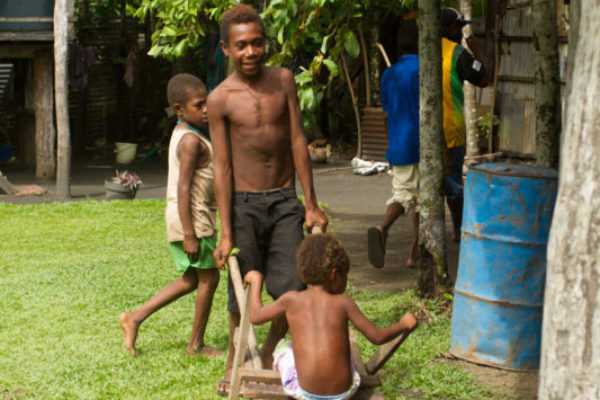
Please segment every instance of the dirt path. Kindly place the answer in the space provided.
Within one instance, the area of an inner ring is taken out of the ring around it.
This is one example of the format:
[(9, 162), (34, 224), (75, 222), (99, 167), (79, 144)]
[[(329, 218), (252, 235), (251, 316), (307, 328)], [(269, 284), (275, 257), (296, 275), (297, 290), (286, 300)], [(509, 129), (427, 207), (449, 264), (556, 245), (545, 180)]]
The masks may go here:
[[(412, 239), (412, 228), (410, 218), (400, 217), (390, 230), (387, 244), (385, 266), (380, 269), (373, 268), (368, 261), (366, 235), (367, 229), (380, 223), (386, 208), (385, 202), (391, 195), (391, 176), (385, 173), (366, 177), (353, 174), (348, 159), (334, 163), (314, 166), (315, 188), (319, 201), (327, 204), (332, 217), (331, 230), (342, 241), (350, 256), (352, 264), (350, 278), (352, 283), (360, 287), (367, 286), (374, 290), (394, 291), (413, 287), (415, 271), (404, 267)], [(458, 244), (448, 242), (448, 259), (451, 276), (455, 278), (458, 256)]]

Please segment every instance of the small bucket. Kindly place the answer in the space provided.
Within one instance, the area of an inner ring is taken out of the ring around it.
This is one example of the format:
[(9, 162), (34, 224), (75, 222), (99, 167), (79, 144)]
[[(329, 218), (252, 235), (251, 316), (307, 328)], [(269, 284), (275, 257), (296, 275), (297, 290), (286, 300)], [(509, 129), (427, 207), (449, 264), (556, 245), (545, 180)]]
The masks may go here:
[(136, 143), (132, 143), (116, 142), (115, 145), (116, 160), (117, 164), (127, 165), (132, 163), (135, 159), (136, 154), (138, 145)]

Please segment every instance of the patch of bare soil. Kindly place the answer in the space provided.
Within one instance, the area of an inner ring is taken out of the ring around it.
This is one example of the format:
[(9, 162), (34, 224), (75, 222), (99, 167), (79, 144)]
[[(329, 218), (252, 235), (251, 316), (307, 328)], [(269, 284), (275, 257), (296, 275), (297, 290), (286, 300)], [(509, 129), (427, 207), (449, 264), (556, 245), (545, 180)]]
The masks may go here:
[(536, 400), (538, 388), (538, 371), (524, 372), (518, 372), (483, 366), (460, 360), (438, 359), (441, 362), (451, 363), (457, 366), (461, 370), (471, 375), (476, 385), (480, 387), (488, 390), (496, 394), (496, 398), (504, 400)]

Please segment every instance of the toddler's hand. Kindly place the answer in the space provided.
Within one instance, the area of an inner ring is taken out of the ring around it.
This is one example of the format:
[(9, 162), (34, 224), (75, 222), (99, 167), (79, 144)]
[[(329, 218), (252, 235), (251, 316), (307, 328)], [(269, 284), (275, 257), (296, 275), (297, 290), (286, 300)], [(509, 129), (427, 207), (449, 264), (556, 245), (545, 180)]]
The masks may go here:
[(408, 312), (401, 318), (400, 323), (403, 325), (404, 329), (411, 331), (415, 329), (418, 325), (418, 321), (414, 314)]
[(263, 276), (259, 271), (255, 270), (251, 270), (245, 275), (244, 280), (244, 284), (253, 286), (254, 285), (262, 285)]

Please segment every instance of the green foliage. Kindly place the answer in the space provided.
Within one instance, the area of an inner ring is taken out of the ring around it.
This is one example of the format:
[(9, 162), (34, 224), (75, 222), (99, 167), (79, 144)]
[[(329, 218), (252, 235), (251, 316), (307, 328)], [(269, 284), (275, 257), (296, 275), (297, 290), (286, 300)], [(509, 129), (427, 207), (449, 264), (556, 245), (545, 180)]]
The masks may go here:
[(154, 22), (152, 40), (152, 47), (148, 54), (155, 57), (160, 56), (172, 60), (183, 55), (185, 51), (198, 45), (199, 37), (204, 36), (209, 29), (216, 30), (223, 11), (236, 4), (236, 0), (141, 0), (139, 6), (128, 9), (130, 14), (143, 20), (151, 16)]
[[(359, 43), (357, 25), (362, 21), (368, 21), (374, 13), (394, 12), (399, 14), (403, 7), (411, 6), (415, 0), (271, 0), (262, 14), (267, 31), (269, 57), (268, 64), (291, 67), (296, 74), (296, 81), (300, 105), (303, 111), (305, 128), (316, 124), (316, 112), (323, 98), (336, 80), (344, 79), (341, 73), (341, 56), (357, 58), (361, 51)], [(154, 22), (153, 45), (148, 54), (172, 59), (181, 56), (187, 48), (196, 44), (199, 36), (203, 36), (210, 29), (217, 29), (222, 13), (236, 3), (234, 0), (141, 0), (139, 6), (132, 11), (133, 15), (143, 19), (152, 16)]]
[(493, 130), (494, 126), (498, 125), (500, 121), (498, 116), (490, 112), (486, 112), (486, 114), (477, 118), (476, 123), (476, 132), (478, 140), (487, 140), (491, 134)]

